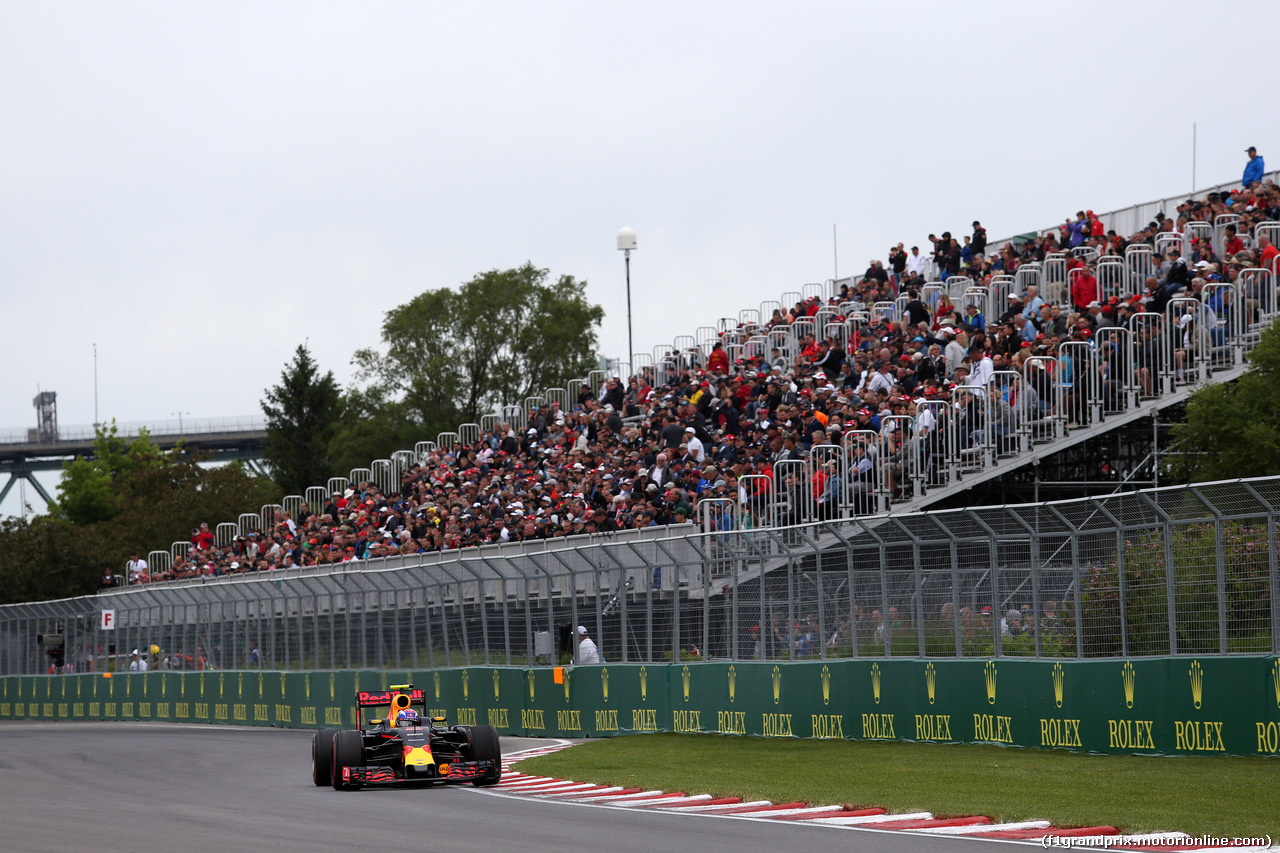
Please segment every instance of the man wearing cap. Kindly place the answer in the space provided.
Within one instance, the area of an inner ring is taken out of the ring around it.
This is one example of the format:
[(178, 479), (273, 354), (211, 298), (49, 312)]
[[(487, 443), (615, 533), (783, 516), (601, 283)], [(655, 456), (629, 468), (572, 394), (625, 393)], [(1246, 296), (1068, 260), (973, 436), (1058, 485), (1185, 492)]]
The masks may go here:
[(596, 644), (589, 638), (587, 628), (581, 625), (576, 628), (577, 650), (575, 662), (579, 664), (601, 664), (602, 660)]
[(146, 658), (140, 656), (139, 650), (135, 648), (132, 652), (129, 668), (130, 672), (148, 672), (148, 664)]
[(1258, 155), (1255, 146), (1250, 146), (1246, 151), (1249, 158), (1243, 173), (1242, 180), (1243, 187), (1248, 188), (1261, 182), (1265, 169), (1265, 164), (1262, 156)]

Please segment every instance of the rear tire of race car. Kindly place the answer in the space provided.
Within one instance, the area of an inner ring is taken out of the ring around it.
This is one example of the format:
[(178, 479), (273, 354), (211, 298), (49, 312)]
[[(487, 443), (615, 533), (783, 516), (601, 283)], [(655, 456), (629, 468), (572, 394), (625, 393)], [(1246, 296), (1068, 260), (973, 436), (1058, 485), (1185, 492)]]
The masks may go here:
[(344, 783), (342, 770), (346, 767), (359, 767), (364, 765), (364, 748), (363, 739), (360, 732), (352, 730), (341, 730), (335, 732), (332, 742), (332, 772), (331, 785), (336, 790), (351, 790), (359, 786)]
[(323, 729), (313, 734), (313, 783), (319, 787), (331, 785), (333, 757), (333, 737), (337, 730), (331, 729)]
[(488, 725), (472, 726), (467, 733), (470, 746), (470, 758), (474, 761), (492, 760), (495, 768), (483, 777), (473, 780), (473, 785), (480, 787), (495, 785), (501, 780), (501, 751), (499, 738), (494, 728)]

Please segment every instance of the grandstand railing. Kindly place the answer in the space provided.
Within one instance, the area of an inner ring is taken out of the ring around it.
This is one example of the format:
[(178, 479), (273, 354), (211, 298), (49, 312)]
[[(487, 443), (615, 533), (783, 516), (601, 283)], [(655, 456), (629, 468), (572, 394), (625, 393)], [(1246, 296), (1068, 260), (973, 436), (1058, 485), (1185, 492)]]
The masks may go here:
[[(558, 662), (536, 654), (539, 638), (585, 624), (609, 662), (657, 662), (690, 656), (728, 660), (905, 656), (914, 657), (1018, 656), (1051, 658), (1280, 653), (1280, 478), (1259, 478), (1049, 503), (849, 519), (771, 529), (745, 528), (727, 503), (708, 507), (711, 532), (604, 538), (538, 553), (475, 549), (418, 559), (108, 591), (96, 596), (0, 607), (0, 674), (39, 674), (51, 664), (36, 635), (61, 634), (66, 664), (76, 671), (104, 670), (118, 654), (156, 646), (160, 662), (207, 658), (214, 668), (409, 668)], [(101, 631), (101, 610), (114, 610), (116, 630)]]
[[(1104, 327), (1088, 342), (1064, 342), (1055, 357), (1032, 357), (1021, 370), (999, 372), (986, 387), (968, 385), (957, 388), (953, 404), (932, 407), (933, 431), (927, 436), (918, 433), (914, 419), (886, 418), (876, 440), (819, 447), (806, 461), (776, 467), (768, 505), (750, 499), (763, 526), (795, 524), (881, 512), (925, 495), (929, 490), (957, 486), (968, 475), (987, 470), (1079, 429), (1099, 425), (1111, 416), (1156, 409), (1167, 395), (1243, 369), (1245, 356), (1280, 312), (1280, 299), (1272, 270), (1243, 270), (1238, 283), (1212, 283), (1205, 287), (1203, 301), (1180, 295), (1170, 301), (1164, 314), (1139, 313), (1130, 318), (1128, 327)], [(386, 495), (398, 490), (400, 473), (435, 449), (450, 450), (481, 440), (480, 425), (464, 424), (457, 433), (440, 433), (435, 443), (427, 442), (349, 472), (348, 482), (355, 486), (372, 482)], [(295, 516), (304, 504), (303, 496), (287, 496), (285, 504), (264, 506), (256, 523), (251, 515), (216, 526), (220, 546), (253, 529), (271, 530), (281, 509)], [(819, 507), (813, 494), (815, 465), (834, 461), (844, 486)], [(800, 335), (812, 332), (812, 322), (773, 332), (785, 336), (786, 349), (794, 351)], [(987, 304), (993, 300), (986, 289), (964, 285), (959, 298)], [(314, 497), (334, 490), (335, 480), (306, 489), (311, 510), (320, 511)], [(852, 477), (851, 468), (866, 468), (864, 457), (871, 459), (871, 470)], [(918, 404), (917, 417), (929, 404)]]

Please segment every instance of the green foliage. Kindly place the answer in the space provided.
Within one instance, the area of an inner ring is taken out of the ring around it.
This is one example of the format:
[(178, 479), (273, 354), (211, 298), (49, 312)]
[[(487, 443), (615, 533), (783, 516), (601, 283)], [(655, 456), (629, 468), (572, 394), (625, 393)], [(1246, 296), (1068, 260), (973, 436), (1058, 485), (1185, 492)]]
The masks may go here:
[(30, 521), (13, 518), (0, 522), (0, 603), (49, 599), (92, 593), (104, 572), (122, 573), (127, 555), (166, 547), (171, 541), (186, 541), (198, 523), (232, 519), (247, 508), (260, 506), (279, 498), (275, 484), (252, 475), (240, 463), (210, 469), (199, 465), (200, 458), (181, 449), (163, 452), (144, 434), (130, 443), (118, 435), (114, 424), (98, 431), (94, 455), (70, 463), (59, 490), (59, 499), (50, 509), (50, 514)]
[(549, 387), (565, 387), (572, 378), (584, 376), (594, 367), (596, 328), (603, 317), (603, 309), (585, 300), (585, 284), (567, 275), (548, 283), (549, 272), (527, 263), (519, 268), (483, 272), (454, 291), (446, 289), (427, 291), (387, 313), (381, 336), (387, 353), (364, 349), (354, 355), (360, 380), (369, 382), (372, 398), (404, 403), (403, 413), (392, 413), (418, 423), (427, 436), (455, 429), (461, 422), (478, 422), (481, 414), (503, 403), (513, 403)]
[(107, 565), (117, 565), (117, 570), (123, 567), (123, 560), (117, 564), (107, 556), (99, 525), (82, 527), (66, 519), (47, 515), (29, 520), (17, 517), (0, 518), (0, 604), (57, 598), (92, 592)]
[(1173, 482), (1200, 482), (1241, 477), (1271, 476), (1280, 474), (1280, 324), (1273, 324), (1262, 333), (1259, 343), (1250, 354), (1250, 369), (1234, 383), (1209, 385), (1191, 395), (1186, 405), (1186, 421), (1173, 428), (1173, 455), (1167, 474)]
[(325, 483), (335, 470), (327, 453), (341, 413), (341, 391), (331, 371), (322, 376), (306, 345), (299, 345), (292, 362), (282, 371), (280, 384), (265, 390), (261, 407), (267, 419), (264, 456), (275, 480), (286, 494), (302, 494), (307, 487)]
[(96, 427), (95, 450), (91, 458), (78, 457), (65, 465), (65, 472), (58, 489), (59, 497), (55, 505), (50, 507), (50, 514), (62, 517), (78, 525), (85, 525), (114, 518), (121, 510), (123, 496), (115, 487), (116, 483), (146, 471), (162, 469), (180, 457), (180, 449), (166, 453), (152, 443), (146, 430), (142, 430), (138, 438), (129, 443), (119, 436), (114, 418), (110, 424)]
[[(367, 467), (373, 459), (386, 458), (395, 450), (412, 448), (417, 441), (424, 438), (423, 430), (409, 415), (408, 405), (401, 401), (389, 399), (384, 389), (377, 385), (364, 389), (350, 389), (343, 397), (341, 415), (329, 444), (328, 452), (335, 476), (345, 476), (352, 468)], [(439, 431), (429, 433), (433, 438)]]
[[(1174, 609), (1179, 654), (1210, 654), (1219, 652), (1217, 536), (1213, 524), (1192, 524), (1175, 527), (1169, 553), (1173, 553)], [(1226, 614), (1229, 651), (1271, 650), (1271, 640), (1267, 630), (1270, 617), (1268, 538), (1265, 527), (1255, 528), (1237, 521), (1223, 524), (1223, 572), (1226, 595)], [(1130, 655), (1170, 654), (1166, 544), (1160, 529), (1149, 535), (1124, 542), (1125, 620)], [(1105, 565), (1093, 567), (1083, 579), (1081, 605), (1083, 642), (1086, 656), (1113, 656), (1122, 653), (1119, 560), (1114, 558)]]

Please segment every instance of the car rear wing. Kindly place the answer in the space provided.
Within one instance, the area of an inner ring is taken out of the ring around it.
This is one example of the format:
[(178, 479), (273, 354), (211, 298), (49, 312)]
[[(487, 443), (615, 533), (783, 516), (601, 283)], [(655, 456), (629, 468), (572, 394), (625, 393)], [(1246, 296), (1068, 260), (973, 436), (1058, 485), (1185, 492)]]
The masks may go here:
[(403, 695), (409, 700), (410, 705), (416, 705), (426, 708), (425, 693), (420, 689), (405, 688), (407, 689), (394, 688), (390, 690), (368, 692), (364, 691), (357, 693), (355, 703), (358, 708), (381, 707), (388, 707), (392, 705), (394, 696), (398, 694)]

